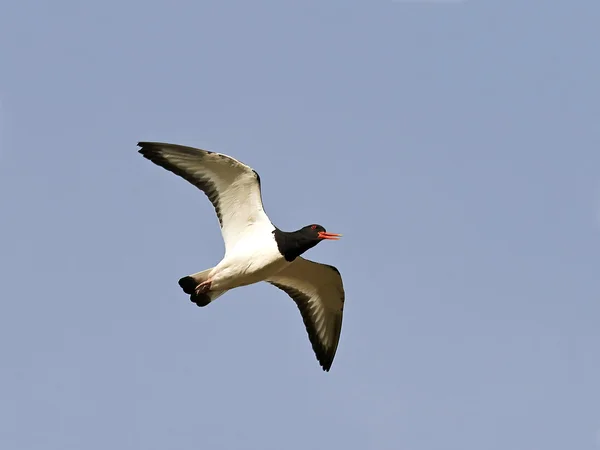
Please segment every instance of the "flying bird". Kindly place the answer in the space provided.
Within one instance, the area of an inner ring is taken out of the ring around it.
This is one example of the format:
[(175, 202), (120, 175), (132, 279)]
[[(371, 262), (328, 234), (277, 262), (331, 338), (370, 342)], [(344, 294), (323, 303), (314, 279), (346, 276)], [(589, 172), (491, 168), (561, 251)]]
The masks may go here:
[(195, 148), (173, 144), (152, 142), (139, 142), (140, 152), (145, 158), (183, 178), (204, 192), (213, 205), (220, 225), (225, 247), (225, 255), (215, 267), (179, 279), (179, 285), (196, 305), (204, 307), (231, 289), (264, 281), (282, 290), (294, 300), (300, 312), (316, 357), (324, 371), (329, 371), (336, 353), (341, 331), (345, 294), (341, 276), (337, 268), (305, 259), (301, 255), (324, 240), (338, 240), (342, 235), (328, 232), (322, 225), (312, 224), (292, 232), (285, 232), (273, 225), (263, 209), (260, 176), (252, 168), (227, 155)]

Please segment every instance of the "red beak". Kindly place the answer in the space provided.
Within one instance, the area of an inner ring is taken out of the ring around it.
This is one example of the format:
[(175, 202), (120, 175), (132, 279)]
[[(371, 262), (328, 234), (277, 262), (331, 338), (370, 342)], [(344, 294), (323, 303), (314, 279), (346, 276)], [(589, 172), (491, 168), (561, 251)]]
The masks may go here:
[(318, 236), (320, 239), (337, 240), (343, 235), (339, 234), (325, 232), (320, 232), (319, 231)]

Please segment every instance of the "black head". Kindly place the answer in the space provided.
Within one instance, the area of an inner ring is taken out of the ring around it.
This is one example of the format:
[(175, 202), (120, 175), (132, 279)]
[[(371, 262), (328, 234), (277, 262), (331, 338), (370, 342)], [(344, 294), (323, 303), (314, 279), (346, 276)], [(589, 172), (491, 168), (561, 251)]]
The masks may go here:
[(340, 234), (328, 233), (323, 226), (316, 224), (312, 224), (306, 226), (295, 232), (283, 232), (277, 229), (274, 232), (275, 237), (280, 253), (284, 256), (287, 261), (292, 261), (297, 257), (316, 245), (323, 240), (338, 240), (341, 236)]

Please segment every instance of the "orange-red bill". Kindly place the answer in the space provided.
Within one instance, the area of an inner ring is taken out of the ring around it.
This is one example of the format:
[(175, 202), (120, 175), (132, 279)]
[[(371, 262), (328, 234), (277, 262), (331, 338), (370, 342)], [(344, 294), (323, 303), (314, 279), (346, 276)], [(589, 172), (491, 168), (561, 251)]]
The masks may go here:
[(335, 240), (339, 240), (342, 235), (343, 234), (339, 234), (324, 232), (319, 232), (318, 235), (318, 237), (322, 239)]

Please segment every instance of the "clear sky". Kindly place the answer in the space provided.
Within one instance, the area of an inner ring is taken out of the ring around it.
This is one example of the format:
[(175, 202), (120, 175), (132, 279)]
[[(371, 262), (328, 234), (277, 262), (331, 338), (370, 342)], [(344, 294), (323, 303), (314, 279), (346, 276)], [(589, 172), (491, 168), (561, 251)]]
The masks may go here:
[[(0, 448), (10, 450), (202, 449), (599, 450), (600, 444), (600, 5), (597, 1), (311, 1), (292, 2), (22, 1), (3, 2), (0, 8), (0, 298)], [(325, 242), (307, 253), (308, 258), (337, 266), (345, 279), (346, 301), (341, 340), (331, 373), (321, 372), (295, 305), (284, 293), (265, 283), (231, 291), (203, 310), (192, 304), (176, 283), (179, 277), (214, 266), (224, 254), (217, 218), (206, 197), (189, 184), (139, 156), (136, 143), (142, 139), (191, 145), (229, 154), (253, 166), (261, 174), (265, 207), (275, 225), (287, 231), (315, 222), (345, 236), (340, 242)]]

